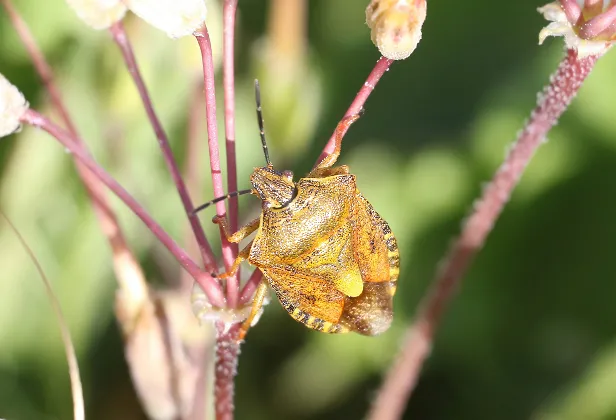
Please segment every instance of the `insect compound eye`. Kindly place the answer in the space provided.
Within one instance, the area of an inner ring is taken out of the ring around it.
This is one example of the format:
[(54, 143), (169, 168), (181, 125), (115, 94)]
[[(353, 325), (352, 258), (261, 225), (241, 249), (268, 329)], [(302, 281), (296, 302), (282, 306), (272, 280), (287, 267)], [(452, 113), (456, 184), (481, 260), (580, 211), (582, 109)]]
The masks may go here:
[(282, 176), (290, 180), (292, 180), (294, 175), (292, 171), (288, 170), (286, 170), (282, 172)]

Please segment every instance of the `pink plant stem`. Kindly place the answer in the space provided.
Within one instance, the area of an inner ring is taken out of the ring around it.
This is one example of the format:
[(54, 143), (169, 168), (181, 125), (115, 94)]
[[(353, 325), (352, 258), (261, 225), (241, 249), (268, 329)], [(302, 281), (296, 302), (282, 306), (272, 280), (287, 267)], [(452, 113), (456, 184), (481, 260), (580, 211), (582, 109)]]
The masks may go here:
[(561, 7), (562, 7), (567, 17), (569, 22), (577, 22), (581, 15), (581, 7), (577, 4), (577, 0), (560, 0)]
[[(207, 27), (204, 25), (199, 31), (195, 32), (195, 37), (199, 45), (201, 51), (204, 76), (204, 82), (206, 109), (206, 116), (211, 173), (213, 186), (214, 196), (219, 197), (225, 195), (223, 185), (220, 164), (218, 141), (218, 132), (216, 116), (215, 75), (212, 53), (212, 47)], [(221, 233), (222, 251), (223, 259), (226, 269), (229, 270), (234, 260), (233, 251), (231, 245)], [(216, 211), (218, 216), (226, 216), (226, 209), (224, 200), (216, 203)]]
[(240, 294), (240, 305), (242, 306), (247, 304), (251, 300), (254, 293), (258, 286), (262, 280), (263, 274), (260, 269), (256, 268), (249, 279), (244, 286)]
[(441, 269), (433, 283), (431, 292), (423, 299), (415, 321), (410, 327), (402, 350), (389, 372), (374, 404), (369, 419), (376, 420), (392, 420), (400, 418), (418, 379), (422, 365), (428, 356), (435, 330), (451, 298), (472, 260), (483, 245), (524, 170), (537, 149), (544, 141), (546, 135), (566, 109), (597, 61), (598, 56), (592, 56), (578, 60), (576, 51), (569, 50), (566, 57), (550, 80), (550, 84), (545, 88), (531, 117), (501, 166), (483, 192), (482, 196), (476, 203), (472, 213), (463, 226), (462, 232), (445, 259)]
[(216, 271), (216, 266), (215, 257), (205, 235), (197, 215), (193, 213), (194, 207), (174, 157), (166, 134), (155, 112), (145, 84), (139, 70), (131, 45), (121, 22), (116, 22), (110, 29), (112, 36), (120, 49), (128, 69), (135, 83), (141, 98), (147, 114), (156, 136), (166, 164), (175, 184), (200, 249), (204, 265), (209, 271)]
[[(234, 46), (235, 22), (238, 0), (225, 0), (223, 7), (223, 65), (224, 113), (226, 145), (227, 173), (227, 188), (229, 192), (238, 191), (235, 133), (235, 111)], [(240, 272), (239, 269), (235, 276), (228, 278), (226, 286), (228, 307), (235, 308), (238, 302)], [(238, 228), (238, 197), (231, 197), (229, 201), (229, 225), (232, 232), (236, 232)], [(231, 249), (234, 257), (238, 255), (239, 248), (238, 244), (231, 244)]]
[(213, 306), (224, 307), (224, 297), (219, 284), (207, 273), (202, 270), (189, 256), (162, 228), (132, 196), (112, 177), (102, 168), (94, 160), (73, 136), (37, 112), (29, 109), (21, 118), (21, 122), (43, 129), (60, 142), (77, 159), (83, 164), (103, 183), (111, 190), (136, 214), (160, 241), (201, 286)]
[(241, 324), (234, 324), (229, 327), (220, 321), (216, 323), (217, 332), (216, 351), (214, 391), (216, 420), (232, 420), (234, 416), (234, 380), (237, 373), (238, 358), (240, 350), (240, 345), (237, 340), (237, 335)]
[[(345, 117), (357, 114), (362, 110), (365, 103), (381, 78), (389, 69), (394, 60), (381, 57), (377, 62), (364, 84), (357, 94), (344, 116)], [(335, 133), (333, 133), (316, 163), (321, 162), (323, 158), (332, 153), (334, 150)]]

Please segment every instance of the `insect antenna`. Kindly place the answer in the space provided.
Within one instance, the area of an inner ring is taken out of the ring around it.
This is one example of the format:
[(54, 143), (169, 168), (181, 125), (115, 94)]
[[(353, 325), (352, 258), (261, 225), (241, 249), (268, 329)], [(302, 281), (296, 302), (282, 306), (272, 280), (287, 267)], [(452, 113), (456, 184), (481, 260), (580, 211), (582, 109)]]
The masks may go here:
[(255, 79), (255, 90), (256, 108), (262, 146), (266, 161), (267, 166), (272, 166), (269, 156), (268, 148), (266, 142), (265, 134), (264, 129), (264, 124), (262, 112), (260, 87), (259, 83), (257, 79)]
[(223, 200), (242, 195), (251, 193), (252, 189), (247, 189), (245, 190), (241, 190), (229, 193), (228, 194), (224, 196), (218, 197), (201, 205), (194, 209), (192, 213), (195, 214), (200, 211), (203, 210), (211, 205)]

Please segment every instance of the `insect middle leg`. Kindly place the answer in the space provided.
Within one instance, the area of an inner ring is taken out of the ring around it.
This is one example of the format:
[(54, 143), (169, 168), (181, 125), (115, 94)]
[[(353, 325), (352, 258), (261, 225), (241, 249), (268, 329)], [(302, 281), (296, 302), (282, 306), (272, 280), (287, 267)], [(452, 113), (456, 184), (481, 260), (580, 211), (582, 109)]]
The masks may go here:
[(361, 112), (356, 114), (343, 118), (338, 124), (335, 131), (334, 140), (334, 151), (329, 155), (324, 158), (319, 163), (313, 170), (309, 176), (311, 176), (313, 172), (319, 169), (331, 167), (337, 160), (340, 154), (342, 140), (346, 132), (351, 125), (361, 116)]

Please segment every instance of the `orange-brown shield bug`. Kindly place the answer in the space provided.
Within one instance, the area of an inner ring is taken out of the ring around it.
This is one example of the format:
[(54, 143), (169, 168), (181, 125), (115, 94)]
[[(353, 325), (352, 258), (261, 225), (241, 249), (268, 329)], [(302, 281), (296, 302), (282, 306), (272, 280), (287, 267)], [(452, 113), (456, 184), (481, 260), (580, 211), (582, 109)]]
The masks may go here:
[(258, 196), (262, 202), (262, 215), (234, 233), (229, 232), (225, 217), (214, 217), (213, 222), (219, 224), (221, 230), (230, 242), (238, 243), (256, 231), (254, 239), (242, 249), (230, 270), (216, 277), (223, 279), (235, 274), (242, 261), (246, 260), (262, 271), (265, 279), (257, 288), (250, 315), (241, 328), (239, 339), (243, 338), (262, 305), (267, 292), (267, 282), (273, 288), (283, 306), (294, 319), (313, 329), (328, 333), (342, 333), (352, 331), (365, 335), (376, 335), (388, 329), (393, 318), (392, 300), (395, 293), (399, 270), (399, 253), (395, 238), (390, 228), (358, 190), (355, 176), (349, 173), (348, 165), (333, 167), (338, 158), (343, 134), (359, 115), (344, 118), (335, 129), (335, 151), (321, 160), (307, 176), (294, 183), (292, 171), (276, 171), (270, 161), (265, 139), (258, 81), (255, 82), (258, 119), (266, 166), (256, 168), (250, 177), (252, 188), (220, 197), (199, 207), (195, 212), (230, 196), (248, 193)]

